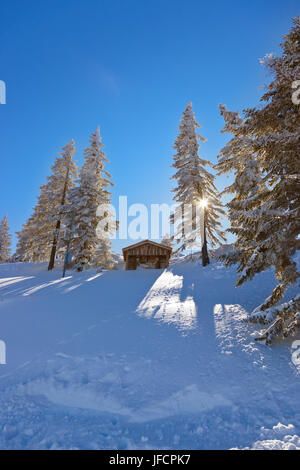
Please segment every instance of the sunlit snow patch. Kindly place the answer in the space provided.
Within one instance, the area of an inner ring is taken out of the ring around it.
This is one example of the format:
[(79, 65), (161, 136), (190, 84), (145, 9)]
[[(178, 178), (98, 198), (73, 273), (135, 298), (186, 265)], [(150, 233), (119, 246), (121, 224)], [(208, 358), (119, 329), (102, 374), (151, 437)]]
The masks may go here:
[(55, 284), (66, 281), (68, 279), (72, 278), (72, 276), (68, 276), (68, 277), (61, 278), (56, 280), (45, 283), (38, 286), (32, 287), (34, 288), (29, 289), (23, 293), (23, 296), (27, 296), (37, 292), (38, 291), (47, 287), (49, 287)]
[(172, 323), (181, 329), (191, 329), (196, 327), (197, 311), (193, 296), (188, 296), (182, 300), (181, 295), (183, 283), (183, 276), (174, 275), (173, 272), (165, 271), (156, 281), (138, 307), (136, 311), (139, 315), (148, 318), (152, 317), (166, 323)]
[(17, 283), (23, 281), (34, 278), (34, 276), (25, 276), (27, 277), (21, 276), (17, 276), (19, 277), (1, 278), (0, 279), (0, 288)]

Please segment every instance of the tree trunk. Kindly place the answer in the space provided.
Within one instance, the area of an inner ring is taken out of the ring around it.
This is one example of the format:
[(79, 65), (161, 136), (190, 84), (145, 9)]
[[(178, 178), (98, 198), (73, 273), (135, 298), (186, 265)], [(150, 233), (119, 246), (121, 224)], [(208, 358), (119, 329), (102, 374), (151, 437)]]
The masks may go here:
[[(48, 270), (52, 270), (54, 267), (55, 262), (55, 258), (57, 247), (58, 237), (60, 229), (61, 224), (61, 220), (59, 219), (56, 224), (55, 232), (54, 236), (53, 241), (50, 257), (48, 268)], [(62, 195), (61, 204), (62, 207), (65, 203), (66, 196), (67, 190), (68, 179), (69, 177), (69, 172), (70, 168), (68, 167), (67, 169), (65, 181)]]
[(58, 220), (56, 225), (54, 238), (53, 239), (52, 247), (50, 257), (48, 268), (48, 270), (52, 270), (54, 266), (55, 262), (56, 249), (57, 249), (58, 234), (60, 230), (61, 221), (59, 220)]
[(202, 247), (202, 265), (205, 266), (209, 264), (210, 262), (207, 249), (207, 243), (205, 242)]
[(207, 246), (206, 231), (206, 210), (204, 207), (204, 213), (203, 222), (204, 226), (203, 231), (204, 235), (203, 239), (202, 252), (202, 265), (205, 266), (209, 264), (210, 262), (208, 254)]

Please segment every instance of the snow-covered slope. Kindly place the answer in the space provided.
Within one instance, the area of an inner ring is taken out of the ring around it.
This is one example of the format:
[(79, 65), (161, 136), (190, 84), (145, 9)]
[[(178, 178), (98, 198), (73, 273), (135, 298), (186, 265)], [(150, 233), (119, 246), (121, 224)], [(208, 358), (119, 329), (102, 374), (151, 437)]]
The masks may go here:
[(5, 341), (7, 349), (7, 365), (0, 365), (0, 448), (111, 448), (127, 449), (168, 448), (202, 449), (215, 448), (300, 448), (300, 369), (292, 361), (292, 343), (296, 338), (268, 347), (254, 341), (257, 326), (244, 322), (246, 313), (262, 301), (274, 283), (272, 272), (263, 273), (246, 286), (234, 289), (235, 271), (215, 262), (203, 269), (199, 262), (189, 263), (181, 261), (165, 270), (114, 271), (99, 273), (92, 271), (81, 273), (68, 272), (62, 280), (60, 268), (48, 273), (45, 266), (21, 263), (0, 265), (0, 339)]

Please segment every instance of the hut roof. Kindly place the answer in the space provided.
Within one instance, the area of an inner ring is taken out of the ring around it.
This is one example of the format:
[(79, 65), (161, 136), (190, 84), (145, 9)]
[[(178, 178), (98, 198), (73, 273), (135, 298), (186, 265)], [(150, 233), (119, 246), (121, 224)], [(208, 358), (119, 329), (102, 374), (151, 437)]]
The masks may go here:
[(169, 246), (159, 243), (152, 241), (147, 239), (137, 243), (133, 244), (122, 249), (123, 253), (133, 248), (144, 245), (145, 244), (150, 244), (159, 247), (163, 248), (171, 252), (172, 252), (172, 248)]

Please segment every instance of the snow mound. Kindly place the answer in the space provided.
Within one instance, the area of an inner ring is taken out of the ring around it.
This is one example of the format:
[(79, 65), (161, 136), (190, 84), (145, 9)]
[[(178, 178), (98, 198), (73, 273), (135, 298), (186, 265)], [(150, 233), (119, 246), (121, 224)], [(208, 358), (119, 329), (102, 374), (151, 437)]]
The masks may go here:
[(295, 432), (295, 426), (291, 424), (285, 425), (279, 423), (271, 428), (273, 429), (269, 429), (262, 427), (261, 430), (261, 436), (262, 440), (254, 442), (253, 446), (244, 448), (246, 450), (300, 450), (300, 438), (298, 435), (290, 434)]

